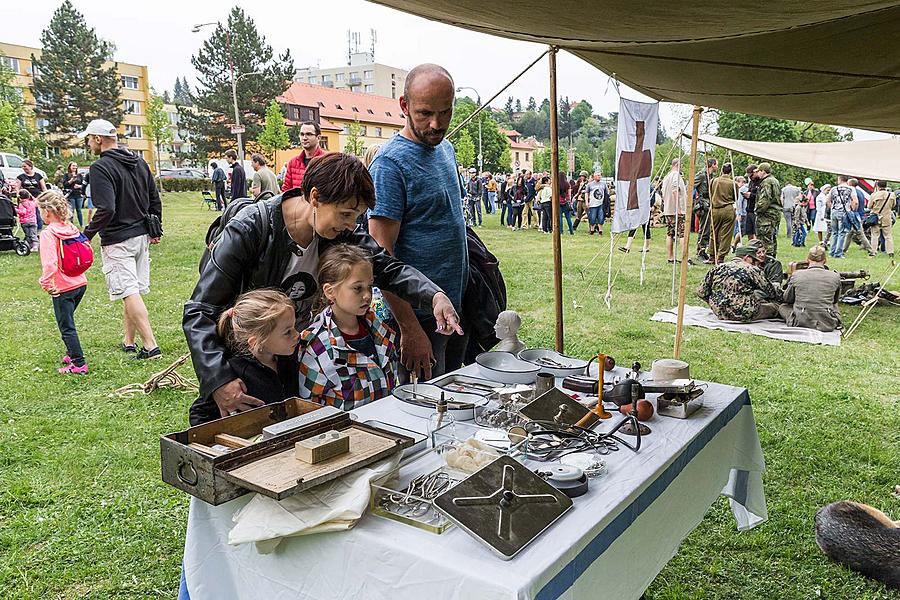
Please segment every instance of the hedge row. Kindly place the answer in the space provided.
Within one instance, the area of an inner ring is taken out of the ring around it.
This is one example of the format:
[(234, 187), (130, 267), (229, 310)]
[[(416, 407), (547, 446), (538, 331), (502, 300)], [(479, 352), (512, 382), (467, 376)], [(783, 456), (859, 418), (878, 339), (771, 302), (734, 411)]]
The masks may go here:
[(160, 189), (171, 192), (177, 192), (194, 191), (198, 192), (206, 190), (210, 191), (214, 190), (213, 183), (208, 179), (179, 178), (175, 179), (168, 179), (158, 180), (157, 184)]

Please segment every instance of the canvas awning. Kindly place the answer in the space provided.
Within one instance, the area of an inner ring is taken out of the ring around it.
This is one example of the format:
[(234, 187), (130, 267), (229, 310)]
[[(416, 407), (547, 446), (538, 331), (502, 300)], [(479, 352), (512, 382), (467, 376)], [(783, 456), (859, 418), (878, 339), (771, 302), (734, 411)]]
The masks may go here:
[(557, 45), (652, 98), (748, 113), (890, 132), (900, 134), (900, 52), (896, 52), (896, 35), (900, 28), (900, 2), (849, 0), (786, 0), (769, 3), (745, 0), (696, 2), (676, 0), (641, 4), (628, 0), (456, 0), (442, 3), (431, 0), (372, 0), (377, 3), (440, 22), (506, 38)]
[(900, 138), (860, 141), (824, 143), (792, 143), (758, 142), (732, 139), (709, 135), (700, 135), (699, 140), (703, 142), (752, 156), (772, 161), (829, 173), (844, 174), (871, 179), (882, 179), (890, 181), (900, 181)]

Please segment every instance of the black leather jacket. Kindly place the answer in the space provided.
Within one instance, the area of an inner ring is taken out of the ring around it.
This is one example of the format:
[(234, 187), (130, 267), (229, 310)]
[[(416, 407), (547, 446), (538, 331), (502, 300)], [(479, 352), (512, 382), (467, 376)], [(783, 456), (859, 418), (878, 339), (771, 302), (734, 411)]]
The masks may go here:
[[(264, 201), (267, 211), (258, 211), (248, 207), (229, 221), (213, 250), (190, 299), (184, 304), (183, 327), (199, 382), (201, 397), (209, 397), (216, 389), (238, 377), (228, 365), (228, 351), (216, 332), (216, 322), (221, 312), (232, 305), (241, 292), (253, 289), (279, 287), (291, 256), (293, 243), (284, 224), (281, 207), (282, 198), (290, 198), (300, 194), (299, 187)], [(347, 243), (362, 247), (371, 252), (376, 286), (392, 292), (411, 303), (414, 308), (430, 309), (434, 295), (441, 290), (418, 270), (392, 257), (367, 234), (358, 229), (353, 232), (344, 232), (332, 241), (321, 237), (318, 246), (320, 253), (334, 243)], [(269, 214), (269, 227), (264, 226), (261, 215)]]

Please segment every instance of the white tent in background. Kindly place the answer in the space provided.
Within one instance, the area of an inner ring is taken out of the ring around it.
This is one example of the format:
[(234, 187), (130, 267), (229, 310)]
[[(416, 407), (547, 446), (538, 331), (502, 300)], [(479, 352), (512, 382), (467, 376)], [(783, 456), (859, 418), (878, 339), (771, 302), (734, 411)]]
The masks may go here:
[(737, 152), (781, 163), (830, 173), (847, 174), (874, 180), (879, 179), (894, 181), (900, 181), (900, 138), (894, 138), (864, 141), (821, 143), (790, 143), (762, 142), (739, 140), (709, 135), (700, 135), (700, 141)]

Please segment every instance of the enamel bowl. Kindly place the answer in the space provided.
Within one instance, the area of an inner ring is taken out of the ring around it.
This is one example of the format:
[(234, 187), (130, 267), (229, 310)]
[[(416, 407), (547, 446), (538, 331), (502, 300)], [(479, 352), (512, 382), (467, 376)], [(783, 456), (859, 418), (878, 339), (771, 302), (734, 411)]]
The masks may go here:
[(537, 375), (541, 368), (536, 365), (518, 358), (510, 352), (495, 351), (481, 353), (476, 358), (476, 362), (483, 375), (489, 379), (506, 383), (518, 383), (527, 384), (534, 383)]
[(549, 349), (536, 348), (519, 351), (518, 358), (538, 366), (541, 372), (547, 372), (552, 374), (557, 377), (564, 377), (584, 374), (585, 369), (588, 365), (588, 361), (577, 358), (566, 356)]
[(446, 390), (433, 384), (419, 383), (415, 385), (409, 383), (395, 387), (392, 394), (401, 401), (401, 410), (420, 417), (427, 418), (436, 411), (436, 402), (442, 392), (450, 405), (448, 412), (458, 421), (471, 421), (486, 402), (486, 398), (478, 395)]

